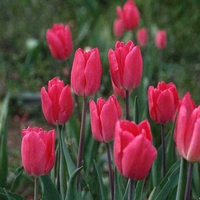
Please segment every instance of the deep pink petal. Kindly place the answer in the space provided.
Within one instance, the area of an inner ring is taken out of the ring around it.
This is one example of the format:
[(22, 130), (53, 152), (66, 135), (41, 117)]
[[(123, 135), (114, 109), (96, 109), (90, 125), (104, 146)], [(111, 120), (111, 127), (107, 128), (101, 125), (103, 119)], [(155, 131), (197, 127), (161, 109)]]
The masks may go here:
[(74, 105), (73, 104), (73, 98), (71, 93), (70, 86), (68, 85), (66, 85), (62, 91), (60, 95), (59, 102), (59, 108), (60, 106), (58, 121), (59, 124), (63, 124), (68, 121), (68, 120), (72, 114), (73, 112)]
[(53, 115), (53, 105), (51, 100), (45, 88), (43, 88), (45, 87), (41, 88), (41, 98), (42, 110), (45, 117), (48, 122), (48, 123), (52, 124), (56, 124), (56, 122)]

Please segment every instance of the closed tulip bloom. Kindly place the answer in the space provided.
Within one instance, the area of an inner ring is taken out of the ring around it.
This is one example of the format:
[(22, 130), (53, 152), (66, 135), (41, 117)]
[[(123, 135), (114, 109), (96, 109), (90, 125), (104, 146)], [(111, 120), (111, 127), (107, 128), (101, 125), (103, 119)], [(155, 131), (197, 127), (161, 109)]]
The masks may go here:
[(58, 123), (60, 125), (66, 123), (70, 117), (72, 115), (74, 106), (73, 103), (73, 98), (71, 92), (69, 84), (65, 86), (63, 81), (55, 77), (56, 78), (54, 78), (48, 82), (48, 90), (46, 90), (44, 86), (41, 89), (41, 100), (43, 113), (48, 123), (55, 125)]
[(111, 49), (109, 50), (108, 55), (109, 62), (110, 66), (110, 72), (111, 78), (114, 84), (120, 89), (131, 90), (135, 88), (139, 85), (142, 75), (143, 62), (141, 53), (140, 48), (140, 47), (134, 45), (132, 41), (129, 41), (125, 44), (122, 42), (117, 41), (115, 46), (115, 50)]
[(157, 155), (157, 151), (152, 145), (152, 136), (150, 126), (147, 120), (142, 121), (139, 125), (136, 124), (127, 120), (117, 121), (115, 129), (114, 150), (114, 162), (118, 170), (121, 174), (127, 178), (130, 178), (135, 180), (139, 180), (143, 179), (147, 176), (154, 161)]
[(140, 13), (138, 9), (133, 0), (127, 0), (122, 9), (120, 6), (117, 6), (116, 11), (118, 18), (121, 19), (124, 25), (125, 30), (132, 30), (136, 28), (139, 24), (140, 20)]
[(121, 109), (119, 104), (117, 100), (114, 95), (113, 95), (109, 97), (107, 101), (102, 98), (103, 97), (98, 98), (97, 103), (96, 103), (92, 100), (91, 99), (89, 103), (91, 122), (91, 128), (93, 136), (97, 141), (102, 142), (109, 142), (113, 140), (114, 139), (115, 127), (116, 122), (121, 118)]
[(179, 104), (179, 99), (177, 90), (175, 84), (171, 82), (171, 83), (166, 84), (164, 81), (158, 83), (157, 88), (152, 87), (154, 86), (149, 86), (148, 91), (148, 96), (149, 112), (151, 119), (156, 122), (163, 125), (171, 121), (173, 121), (174, 118)]
[(200, 106), (197, 107), (191, 97), (189, 93), (186, 93), (186, 94), (181, 101), (179, 111), (177, 117), (174, 135), (174, 137), (176, 145), (179, 155), (187, 160), (187, 161), (192, 162), (199, 162), (200, 160), (200, 147), (199, 143), (200, 139)]
[(123, 23), (121, 19), (115, 19), (114, 22), (113, 26), (114, 34), (115, 37), (122, 37), (124, 32), (124, 27)]
[(90, 50), (86, 52), (83, 49), (79, 48), (75, 53), (72, 69), (71, 76), (71, 86), (75, 94), (79, 96), (84, 96), (86, 97), (91, 95), (97, 92), (100, 86), (102, 71), (100, 56), (98, 48), (95, 48)]
[(70, 28), (68, 25), (58, 24), (54, 24), (52, 28), (47, 30), (46, 35), (46, 37), (51, 53), (54, 58), (59, 60), (63, 60), (67, 58), (71, 55), (73, 49), (73, 45)]
[(137, 39), (139, 46), (146, 46), (148, 42), (148, 34), (146, 28), (143, 28), (137, 31)]
[(155, 37), (155, 43), (157, 48), (161, 50), (166, 48), (167, 40), (167, 34), (165, 30), (162, 30), (158, 31)]
[(27, 127), (29, 128), (23, 130), (22, 133), (23, 136), (21, 144), (21, 152), (22, 164), (25, 170), (29, 175), (37, 177), (40, 176), (44, 175), (49, 173), (53, 167), (55, 163), (55, 139), (56, 135), (55, 130), (47, 131), (44, 130), (38, 127), (33, 127), (35, 128)]

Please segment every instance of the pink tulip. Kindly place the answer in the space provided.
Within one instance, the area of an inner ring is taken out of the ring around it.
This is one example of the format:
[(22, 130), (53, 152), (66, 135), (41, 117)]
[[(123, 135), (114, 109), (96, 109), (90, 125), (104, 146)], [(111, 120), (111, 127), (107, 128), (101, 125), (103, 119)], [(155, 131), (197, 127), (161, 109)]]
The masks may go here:
[(86, 52), (80, 48), (75, 52), (71, 75), (71, 87), (72, 87), (75, 94), (80, 96), (84, 96), (86, 97), (91, 95), (97, 92), (100, 86), (102, 71), (100, 56), (98, 48), (95, 48), (90, 50)]
[(192, 162), (199, 162), (200, 160), (200, 147), (199, 143), (200, 139), (200, 106), (197, 107), (191, 97), (189, 93), (186, 93), (180, 103), (180, 107), (177, 118), (176, 123), (174, 135), (174, 139), (176, 143), (177, 148), (179, 155), (187, 160), (187, 161)]
[(146, 46), (148, 42), (148, 34), (146, 28), (143, 28), (137, 31), (137, 39), (139, 46)]
[(176, 87), (172, 82), (167, 84), (163, 81), (158, 83), (157, 88), (152, 87), (154, 86), (149, 86), (148, 91), (148, 97), (149, 111), (151, 119), (156, 122), (163, 125), (171, 121), (173, 121), (174, 118), (178, 107), (179, 101), (178, 93)]
[(157, 48), (161, 50), (166, 48), (167, 40), (167, 34), (165, 30), (162, 30), (158, 31), (155, 37), (155, 43)]
[(70, 29), (68, 25), (64, 26), (63, 24), (54, 24), (52, 28), (47, 30), (46, 34), (46, 38), (52, 55), (55, 59), (62, 60), (66, 59), (67, 58), (71, 55), (73, 48), (73, 43), (72, 41)]
[(154, 161), (157, 155), (157, 151), (152, 145), (152, 136), (150, 126), (148, 121), (146, 120), (143, 121), (138, 125), (132, 122), (125, 120), (126, 121), (120, 120), (122, 121), (117, 121), (115, 129), (114, 150), (114, 162), (118, 170), (121, 174), (127, 178), (130, 178), (135, 180), (139, 180), (143, 179), (147, 176)]
[(23, 130), (22, 133), (23, 136), (21, 146), (21, 153), (22, 163), (27, 173), (32, 176), (38, 177), (49, 173), (53, 167), (55, 163), (55, 139), (56, 135), (55, 130), (48, 131), (48, 132), (38, 127), (33, 127), (35, 128), (27, 127), (29, 128)]
[(121, 19), (115, 19), (114, 22), (113, 26), (114, 34), (115, 37), (122, 37), (124, 32), (124, 27), (123, 23)]
[(48, 123), (55, 125), (57, 123), (61, 125), (62, 124), (66, 123), (72, 114), (73, 112), (73, 99), (69, 85), (64, 86), (64, 82), (55, 77), (56, 78), (54, 78), (48, 82), (48, 92), (43, 86), (41, 89), (41, 100), (43, 113)]
[(122, 42), (117, 41), (115, 46), (115, 50), (111, 49), (109, 50), (108, 55), (109, 62), (110, 66), (110, 73), (114, 84), (120, 89), (130, 90), (137, 87), (139, 84), (142, 76), (142, 72), (143, 64), (142, 57), (140, 49), (140, 47), (134, 45), (132, 41), (130, 41), (125, 44)]
[(96, 103), (92, 100), (91, 99), (89, 103), (91, 120), (91, 128), (93, 136), (97, 141), (102, 142), (109, 142), (113, 140), (114, 138), (115, 127), (116, 121), (120, 119), (121, 117), (121, 109), (119, 104), (117, 100), (114, 95), (113, 95), (109, 97), (107, 101), (105, 101), (102, 97), (98, 98), (97, 103)]
[(127, 0), (122, 9), (120, 6), (117, 6), (116, 10), (118, 18), (121, 19), (124, 25), (125, 30), (132, 30), (136, 28), (139, 24), (140, 20), (140, 13), (138, 9), (133, 0)]

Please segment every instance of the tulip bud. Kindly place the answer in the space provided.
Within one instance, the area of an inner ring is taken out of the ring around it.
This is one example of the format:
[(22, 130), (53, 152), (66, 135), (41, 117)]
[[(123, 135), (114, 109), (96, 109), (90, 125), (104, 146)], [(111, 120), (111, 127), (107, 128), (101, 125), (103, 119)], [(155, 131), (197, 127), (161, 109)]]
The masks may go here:
[(133, 0), (127, 0), (122, 9), (120, 6), (117, 6), (116, 11), (118, 18), (122, 20), (125, 30), (132, 30), (136, 28), (139, 24), (140, 20), (140, 13), (138, 9)]
[(73, 48), (73, 44), (71, 36), (71, 32), (69, 27), (68, 25), (64, 26), (63, 24), (54, 24), (52, 28), (47, 30), (46, 34), (46, 38), (52, 55), (55, 59), (62, 60), (66, 59), (67, 58), (71, 55)]
[(32, 176), (38, 177), (49, 173), (53, 167), (55, 163), (55, 137), (56, 135), (55, 130), (48, 131), (48, 132), (38, 127), (33, 127), (35, 128), (27, 127), (29, 128), (23, 130), (22, 133), (23, 136), (21, 146), (21, 152), (22, 164), (27, 173)]
[(138, 30), (137, 35), (137, 39), (139, 46), (146, 46), (148, 42), (148, 36), (146, 28), (141, 28), (143, 29)]
[(98, 48), (95, 48), (90, 50), (86, 52), (80, 48), (75, 52), (75, 53), (71, 74), (71, 86), (75, 94), (80, 96), (84, 96), (86, 97), (91, 95), (97, 92), (100, 86), (102, 71), (100, 56)]
[(122, 42), (117, 41), (115, 46), (115, 50), (111, 49), (109, 50), (108, 55), (109, 62), (110, 66), (110, 72), (111, 78), (113, 82), (119, 89), (130, 90), (136, 88), (139, 84), (142, 76), (142, 72), (143, 64), (141, 52), (139, 47), (134, 45), (132, 41), (130, 41), (125, 44)]
[(166, 84), (164, 81), (158, 83), (157, 88), (152, 87), (154, 86), (149, 86), (148, 91), (148, 96), (149, 112), (151, 119), (156, 122), (163, 125), (171, 121), (173, 121), (174, 118), (179, 104), (179, 99), (177, 90), (175, 85), (173, 84), (175, 83), (170, 83)]
[(115, 127), (116, 121), (120, 119), (121, 117), (121, 109), (119, 104), (117, 100), (114, 95), (113, 95), (109, 97), (107, 101), (106, 101), (101, 97), (98, 99), (96, 105), (95, 102), (92, 100), (90, 100), (89, 105), (90, 109), (91, 123), (91, 127), (92, 133), (95, 139), (96, 140), (100, 142), (109, 142), (113, 140), (114, 138)]
[(135, 180), (139, 180), (143, 179), (147, 176), (152, 165), (157, 155), (157, 151), (152, 145), (152, 136), (150, 126), (147, 120), (142, 121), (139, 125), (136, 124), (127, 120), (117, 121), (115, 129), (114, 150), (114, 162), (118, 170), (121, 174), (127, 178), (130, 178)]
[(48, 92), (43, 86), (41, 89), (41, 100), (43, 113), (48, 123), (55, 125), (57, 123), (61, 125), (62, 124), (66, 123), (72, 114), (74, 105), (73, 104), (73, 99), (69, 85), (64, 86), (64, 82), (55, 77), (56, 78), (54, 78), (48, 82)]
[(124, 28), (123, 23), (121, 19), (115, 19), (114, 22), (113, 26), (114, 34), (115, 37), (122, 37), (124, 30)]
[(165, 30), (162, 30), (158, 31), (155, 37), (155, 43), (157, 48), (161, 50), (166, 48), (167, 40), (167, 34)]

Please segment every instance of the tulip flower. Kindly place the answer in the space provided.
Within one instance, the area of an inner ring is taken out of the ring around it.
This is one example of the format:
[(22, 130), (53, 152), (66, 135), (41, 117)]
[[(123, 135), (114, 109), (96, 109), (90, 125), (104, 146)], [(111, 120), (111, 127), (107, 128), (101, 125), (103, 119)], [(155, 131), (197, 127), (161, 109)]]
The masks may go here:
[(32, 176), (38, 177), (49, 173), (53, 167), (55, 163), (55, 139), (56, 135), (55, 130), (47, 131), (44, 130), (38, 127), (33, 127), (35, 128), (27, 127), (29, 128), (23, 130), (22, 133), (23, 136), (21, 146), (21, 153), (22, 163), (27, 173)]
[(72, 87), (75, 94), (80, 96), (84, 96), (86, 97), (91, 95), (97, 92), (100, 86), (102, 71), (100, 56), (98, 48), (95, 48), (90, 50), (86, 52), (80, 48), (75, 52), (75, 53), (71, 74), (71, 87)]
[(91, 120), (91, 127), (92, 133), (95, 139), (100, 142), (109, 142), (113, 140), (114, 138), (115, 127), (116, 121), (120, 119), (121, 117), (121, 109), (119, 104), (117, 100), (114, 95), (113, 95), (109, 97), (107, 101), (105, 101), (102, 97), (98, 98), (97, 103), (96, 103), (92, 100), (91, 99), (89, 103)]
[(200, 133), (200, 106), (197, 107), (191, 97), (189, 93), (186, 93), (182, 100), (181, 99), (179, 111), (177, 117), (174, 135), (174, 139), (176, 143), (177, 148), (179, 155), (187, 160), (187, 161), (192, 162), (199, 162), (200, 160), (200, 145), (199, 147), (200, 136), (199, 131)]
[(124, 31), (124, 27), (123, 23), (121, 19), (115, 19), (114, 22), (113, 26), (114, 34), (115, 37), (122, 37)]
[(72, 114), (73, 112), (73, 99), (69, 85), (64, 86), (64, 82), (55, 77), (56, 78), (54, 78), (48, 82), (48, 92), (43, 86), (41, 89), (41, 100), (43, 113), (48, 123), (55, 125), (58, 123), (60, 125), (66, 123)]
[(120, 89), (131, 90), (135, 88), (139, 85), (142, 76), (142, 72), (143, 64), (142, 57), (140, 49), (140, 47), (134, 45), (132, 41), (129, 41), (125, 44), (122, 42), (117, 41), (115, 46), (115, 50), (111, 49), (109, 50), (108, 55), (109, 62), (110, 66), (110, 72), (112, 80), (116, 87)]
[(162, 30), (158, 31), (155, 37), (155, 44), (157, 48), (161, 50), (166, 48), (167, 40), (167, 34), (165, 30)]
[(120, 6), (117, 6), (116, 11), (118, 18), (121, 19), (124, 25), (125, 30), (132, 30), (136, 28), (139, 24), (140, 20), (140, 13), (138, 9), (133, 0), (127, 0), (122, 9)]
[(148, 42), (148, 34), (146, 28), (141, 28), (143, 29), (139, 29), (137, 32), (137, 39), (139, 46), (146, 46)]
[(127, 178), (130, 178), (135, 180), (139, 180), (143, 179), (147, 176), (154, 161), (157, 155), (157, 151), (152, 145), (152, 136), (150, 127), (149, 123), (146, 119), (137, 125), (133, 122), (126, 120), (120, 120), (122, 121), (117, 121), (115, 129), (114, 150), (114, 162), (118, 170), (121, 174)]
[(179, 99), (177, 90), (175, 84), (171, 82), (171, 83), (166, 84), (164, 81), (158, 83), (157, 88), (152, 87), (154, 86), (149, 86), (148, 91), (148, 96), (149, 112), (151, 119), (156, 122), (163, 125), (171, 121), (173, 121), (174, 118), (179, 104)]
[(46, 39), (48, 43), (51, 53), (54, 58), (59, 60), (63, 60), (67, 58), (71, 55), (73, 48), (73, 44), (70, 29), (70, 28), (67, 24), (66, 26), (62, 24), (54, 24), (52, 28), (47, 30), (46, 35)]

